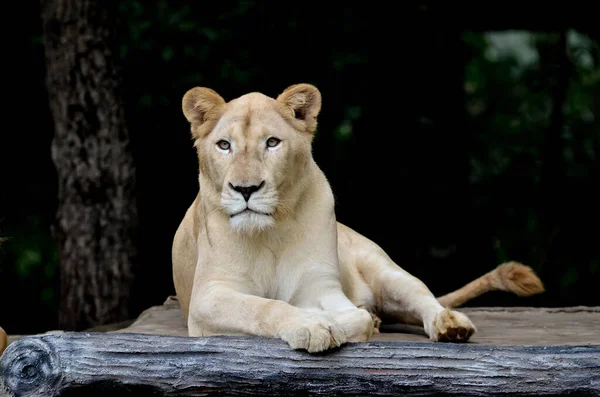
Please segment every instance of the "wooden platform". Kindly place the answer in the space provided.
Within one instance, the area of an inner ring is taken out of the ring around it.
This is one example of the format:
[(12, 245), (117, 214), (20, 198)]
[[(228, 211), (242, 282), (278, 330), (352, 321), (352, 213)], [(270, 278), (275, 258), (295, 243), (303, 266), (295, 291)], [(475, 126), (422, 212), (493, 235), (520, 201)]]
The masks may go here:
[[(600, 307), (579, 306), (560, 308), (507, 307), (463, 308), (457, 310), (467, 314), (476, 326), (478, 330), (469, 343), (476, 344), (505, 346), (600, 345)], [(135, 320), (92, 328), (88, 332), (137, 333), (155, 335), (187, 336), (187, 328), (176, 297), (169, 296), (163, 305), (152, 307), (146, 310)], [(383, 341), (430, 342), (422, 328), (398, 324), (382, 325), (381, 333), (373, 336), (372, 341)], [(22, 335), (9, 335), (9, 344), (23, 337)], [(62, 331), (49, 331), (49, 333), (59, 333)]]
[(433, 343), (428, 340), (421, 328), (396, 325), (387, 326), (369, 342), (348, 344), (338, 349), (319, 354), (291, 350), (282, 340), (252, 337), (226, 337), (188, 338), (184, 320), (176, 299), (170, 296), (163, 305), (149, 308), (134, 321), (94, 328), (85, 332), (68, 332), (52, 331), (48, 334), (25, 337), (10, 336), (11, 344), (0, 358), (0, 395), (9, 397), (26, 396), (64, 397), (73, 395), (98, 396), (124, 396), (139, 392), (143, 395), (194, 397), (212, 395), (303, 395), (454, 396), (600, 396), (600, 307), (538, 308), (463, 308), (478, 328), (478, 332), (469, 343)]
[[(459, 310), (467, 314), (479, 330), (472, 339), (470, 343), (492, 345), (600, 345), (600, 307), (536, 308), (522, 307), (512, 308), (464, 308)], [(99, 327), (91, 330), (97, 331), (137, 333), (178, 336), (187, 336), (187, 328), (176, 297), (170, 297), (160, 306), (152, 307), (142, 313), (135, 322), (117, 331), (108, 327)], [(373, 337), (372, 341), (393, 341), (430, 342), (421, 327), (398, 325), (382, 326), (382, 332)]]

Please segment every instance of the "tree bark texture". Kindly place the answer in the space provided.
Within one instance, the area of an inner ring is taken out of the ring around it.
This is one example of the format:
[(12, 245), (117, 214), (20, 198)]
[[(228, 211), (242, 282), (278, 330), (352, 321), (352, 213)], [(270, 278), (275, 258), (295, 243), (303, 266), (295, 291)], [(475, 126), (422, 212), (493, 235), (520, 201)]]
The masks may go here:
[(334, 395), (429, 396), (445, 395), (456, 396), (600, 396), (600, 346), (499, 346), (443, 343), (377, 342), (347, 344), (335, 350), (319, 354), (291, 350), (282, 340), (253, 337), (219, 337), (197, 338), (133, 334), (65, 333), (24, 338), (10, 345), (0, 360), (0, 389), (8, 397), (43, 396), (121, 396), (138, 394), (146, 396), (198, 396), (219, 395), (252, 396), (297, 395), (330, 396)]
[(61, 277), (61, 297), (59, 315), (60, 329), (73, 330), (128, 319), (128, 296), (136, 256), (135, 237), (137, 214), (135, 199), (135, 169), (119, 89), (119, 74), (117, 66), (117, 54), (111, 46), (115, 43), (111, 28), (115, 26), (118, 2), (82, 0), (42, 0), (42, 10), (49, 102), (54, 121), (55, 135), (52, 144), (52, 157), (58, 174), (59, 202), (56, 221), (53, 230), (58, 245)]

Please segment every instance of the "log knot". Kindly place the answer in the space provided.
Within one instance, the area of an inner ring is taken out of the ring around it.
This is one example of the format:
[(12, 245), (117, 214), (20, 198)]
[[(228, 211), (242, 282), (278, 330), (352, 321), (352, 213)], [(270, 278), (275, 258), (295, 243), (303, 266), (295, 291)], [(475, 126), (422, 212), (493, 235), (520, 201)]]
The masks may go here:
[(40, 396), (50, 397), (55, 395), (56, 390), (62, 379), (62, 373), (58, 356), (51, 345), (45, 341), (43, 337), (27, 337), (9, 345), (0, 360), (0, 373), (2, 377), (1, 382), (5, 392), (11, 397)]

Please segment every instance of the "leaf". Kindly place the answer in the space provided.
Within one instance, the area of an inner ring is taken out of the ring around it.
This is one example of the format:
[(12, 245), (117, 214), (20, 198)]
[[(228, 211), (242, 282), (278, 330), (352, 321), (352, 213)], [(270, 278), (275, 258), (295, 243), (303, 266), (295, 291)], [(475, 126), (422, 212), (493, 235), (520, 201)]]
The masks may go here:
[(350, 121), (344, 121), (336, 130), (335, 135), (338, 140), (342, 142), (346, 142), (347, 141), (351, 138), (353, 129), (352, 125)]
[(52, 288), (48, 287), (42, 290), (40, 296), (41, 294), (41, 299), (43, 302), (47, 302), (53, 299), (54, 297), (54, 291)]
[(212, 41), (216, 40), (218, 38), (218, 34), (217, 31), (211, 28), (210, 28), (204, 27), (206, 28), (202, 28), (201, 31), (206, 37), (207, 38)]
[(563, 276), (560, 281), (560, 286), (563, 293), (565, 293), (574, 285), (575, 285), (579, 278), (579, 275), (577, 269), (573, 267), (569, 267), (566, 272)]
[(23, 250), (17, 259), (17, 273), (22, 277), (28, 277), (34, 268), (40, 266), (42, 257), (40, 251), (33, 249), (28, 248)]
[(168, 61), (172, 60), (175, 54), (174, 49), (169, 46), (164, 48), (161, 55), (162, 55), (163, 60)]

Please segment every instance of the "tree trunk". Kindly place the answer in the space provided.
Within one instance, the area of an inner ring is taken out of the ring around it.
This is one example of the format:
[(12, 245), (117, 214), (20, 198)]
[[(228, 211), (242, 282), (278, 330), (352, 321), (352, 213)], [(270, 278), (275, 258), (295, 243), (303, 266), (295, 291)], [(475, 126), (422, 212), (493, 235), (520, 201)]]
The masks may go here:
[(195, 338), (134, 334), (66, 333), (24, 338), (10, 345), (0, 360), (0, 391), (4, 390), (7, 397), (28, 396), (113, 396), (171, 396), (208, 396), (212, 395), (251, 396), (334, 396), (338, 395), (415, 396), (600, 396), (600, 346), (492, 346), (468, 344), (387, 342), (351, 343), (333, 351), (317, 354), (291, 350), (282, 340), (251, 337), (219, 337)]
[(73, 0), (42, 0), (42, 12), (49, 102), (54, 121), (55, 135), (52, 144), (52, 157), (58, 174), (59, 198), (57, 217), (53, 230), (58, 245), (61, 276), (61, 297), (59, 313), (59, 325), (62, 329), (73, 330), (124, 320), (128, 317), (128, 296), (136, 254), (134, 233), (137, 220), (135, 197), (135, 170), (120, 95), (116, 52), (111, 46), (114, 42), (110, 28), (115, 26), (117, 3), (109, 1)]

